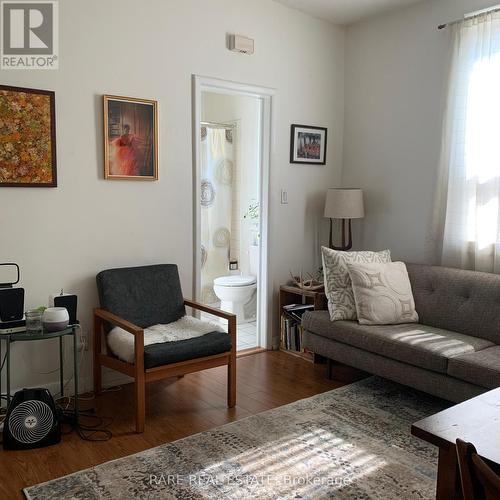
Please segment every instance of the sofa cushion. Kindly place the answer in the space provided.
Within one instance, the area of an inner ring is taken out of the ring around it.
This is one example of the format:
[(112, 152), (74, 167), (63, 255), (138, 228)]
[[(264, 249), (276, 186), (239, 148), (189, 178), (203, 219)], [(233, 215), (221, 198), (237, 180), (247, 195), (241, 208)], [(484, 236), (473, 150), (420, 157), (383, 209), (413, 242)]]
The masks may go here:
[(180, 341), (148, 345), (144, 347), (144, 365), (146, 369), (164, 365), (222, 353), (230, 351), (231, 347), (231, 338), (226, 332), (212, 332), (199, 337)]
[(455, 357), (449, 360), (448, 369), (448, 374), (456, 378), (482, 386), (489, 389), (500, 387), (500, 346), (494, 346), (477, 352), (470, 353)]
[(412, 264), (406, 264), (411, 283), (417, 312), (421, 323), (487, 339), (496, 344), (500, 344), (500, 275), (435, 266)]
[(354, 321), (344, 321), (330, 322), (328, 311), (315, 311), (304, 314), (303, 325), (307, 331), (390, 358), (441, 373), (447, 373), (448, 359), (454, 356), (473, 352), (493, 346), (490, 341), (446, 330), (419, 324), (386, 325), (382, 326), (362, 325)]

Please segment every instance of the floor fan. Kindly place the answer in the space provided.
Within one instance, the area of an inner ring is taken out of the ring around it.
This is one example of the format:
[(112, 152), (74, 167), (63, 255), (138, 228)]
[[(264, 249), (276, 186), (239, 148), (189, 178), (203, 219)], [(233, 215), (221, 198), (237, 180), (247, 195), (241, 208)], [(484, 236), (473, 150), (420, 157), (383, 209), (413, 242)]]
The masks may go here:
[(26, 389), (16, 392), (8, 408), (4, 423), (3, 438), (3, 447), (7, 450), (16, 450), (38, 448), (58, 443), (61, 439), (61, 429), (60, 422), (53, 397), (47, 389)]

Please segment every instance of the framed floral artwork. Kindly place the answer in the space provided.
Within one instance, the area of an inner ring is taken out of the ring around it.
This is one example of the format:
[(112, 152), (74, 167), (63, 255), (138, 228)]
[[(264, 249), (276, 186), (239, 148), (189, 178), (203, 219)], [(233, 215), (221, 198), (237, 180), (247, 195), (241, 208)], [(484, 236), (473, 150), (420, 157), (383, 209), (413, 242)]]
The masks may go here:
[(0, 85), (0, 187), (57, 187), (56, 150), (55, 105), (55, 93), (51, 91), (15, 87)]
[(158, 122), (157, 101), (127, 97), (104, 95), (104, 177), (107, 179), (158, 180)]

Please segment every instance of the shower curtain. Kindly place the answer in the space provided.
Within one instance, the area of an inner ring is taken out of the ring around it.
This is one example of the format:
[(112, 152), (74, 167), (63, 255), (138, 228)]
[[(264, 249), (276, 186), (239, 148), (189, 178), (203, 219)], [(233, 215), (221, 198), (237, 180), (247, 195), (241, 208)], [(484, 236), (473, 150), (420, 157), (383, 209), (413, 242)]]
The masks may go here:
[(232, 129), (214, 128), (208, 126), (201, 128), (201, 247), (201, 278), (202, 302), (206, 304), (213, 304), (219, 300), (215, 294), (213, 287), (213, 280), (218, 277), (228, 275), (229, 271), (231, 228), (231, 219), (233, 208), (233, 195), (232, 190), (234, 158)]

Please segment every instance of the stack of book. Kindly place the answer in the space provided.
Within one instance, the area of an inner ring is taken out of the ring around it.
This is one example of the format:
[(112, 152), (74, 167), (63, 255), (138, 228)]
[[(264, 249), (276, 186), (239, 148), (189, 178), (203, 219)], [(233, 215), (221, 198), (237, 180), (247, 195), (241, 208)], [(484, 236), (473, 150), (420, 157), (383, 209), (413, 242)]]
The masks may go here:
[(281, 319), (281, 347), (286, 350), (300, 352), (304, 352), (303, 343), (303, 328), (301, 322), (303, 313), (310, 310), (314, 310), (314, 305), (310, 304), (291, 304), (283, 306), (283, 309)]

